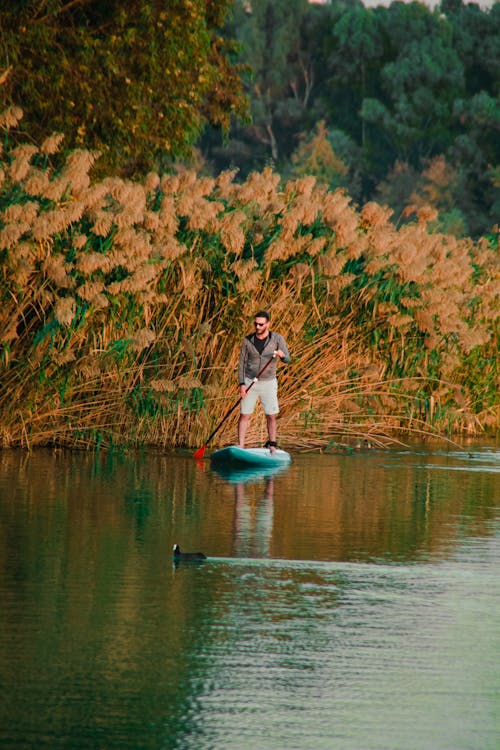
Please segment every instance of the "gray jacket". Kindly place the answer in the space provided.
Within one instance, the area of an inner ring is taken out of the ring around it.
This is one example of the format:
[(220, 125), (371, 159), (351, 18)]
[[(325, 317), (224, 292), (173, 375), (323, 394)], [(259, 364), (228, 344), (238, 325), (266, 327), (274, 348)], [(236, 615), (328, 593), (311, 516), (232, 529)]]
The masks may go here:
[[(273, 357), (274, 351), (280, 349), (284, 352), (285, 356), (282, 361), (286, 363), (290, 363), (290, 356), (285, 341), (281, 335), (274, 332), (270, 331), (268, 341), (260, 355), (254, 343), (255, 333), (249, 335), (245, 337), (242, 343), (240, 353), (238, 371), (238, 380), (239, 384), (244, 384), (246, 379), (253, 379), (259, 372), (269, 359)], [(260, 380), (271, 380), (276, 378), (276, 357), (269, 365), (262, 374)]]

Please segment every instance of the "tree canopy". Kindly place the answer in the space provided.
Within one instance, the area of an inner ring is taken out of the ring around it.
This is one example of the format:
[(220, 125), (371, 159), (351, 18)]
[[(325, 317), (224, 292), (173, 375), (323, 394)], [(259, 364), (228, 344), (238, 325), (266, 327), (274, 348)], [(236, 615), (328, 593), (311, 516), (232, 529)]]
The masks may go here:
[(230, 6), (230, 0), (113, 0), (102, 4), (100, 0), (23, 0), (2, 5), (0, 12), (1, 48), (0, 69), (5, 81), (0, 90), (4, 105), (13, 103), (23, 106), (25, 129), (36, 138), (51, 129), (64, 133), (68, 147), (83, 145), (101, 150), (103, 157), (100, 163), (130, 174), (144, 171), (154, 164), (173, 157), (185, 156), (207, 122), (228, 129), (231, 113), (245, 114), (246, 108), (238, 67), (231, 60), (234, 44), (222, 35), (221, 29)]

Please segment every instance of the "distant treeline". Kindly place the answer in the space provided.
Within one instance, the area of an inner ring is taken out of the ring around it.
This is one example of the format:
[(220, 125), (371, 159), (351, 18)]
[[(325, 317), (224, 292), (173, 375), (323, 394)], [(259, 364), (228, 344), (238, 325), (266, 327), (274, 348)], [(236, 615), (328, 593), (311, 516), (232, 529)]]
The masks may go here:
[(99, 0), (25, 0), (0, 7), (0, 105), (22, 105), (25, 117), (19, 143), (28, 135), (39, 145), (51, 130), (65, 133), (65, 146), (98, 149), (102, 154), (97, 170), (126, 177), (143, 177), (151, 168), (164, 173), (178, 160), (189, 162), (197, 145), (196, 169), (212, 176), (229, 167), (240, 170), (236, 180), (244, 181), (250, 172), (270, 165), (287, 179), (312, 174), (331, 189), (342, 185), (359, 205), (373, 199), (390, 206), (397, 224), (410, 219), (427, 203), (439, 212), (432, 227), (459, 236), (479, 237), (489, 232), (500, 217), (500, 2), (487, 10), (456, 0), (446, 0), (434, 11), (422, 4), (395, 2), (388, 7), (366, 8), (357, 0), (335, 0), (323, 6), (300, 0), (117, 0), (105, 4)]
[(335, 0), (325, 5), (311, 4), (304, 0), (236, 0), (232, 24), (228, 32), (242, 43), (239, 61), (248, 65), (253, 73), (245, 82), (251, 104), (252, 122), (246, 125), (235, 123), (225, 145), (206, 132), (202, 151), (217, 171), (233, 164), (244, 175), (271, 162), (286, 176), (313, 173), (331, 187), (344, 186), (360, 204), (374, 198), (393, 207), (395, 221), (403, 221), (414, 205), (430, 204), (439, 211), (438, 228), (458, 234), (481, 235), (500, 219), (500, 2), (488, 10), (457, 0), (445, 0), (434, 10), (421, 3), (394, 2), (388, 7), (367, 8), (357, 0)]

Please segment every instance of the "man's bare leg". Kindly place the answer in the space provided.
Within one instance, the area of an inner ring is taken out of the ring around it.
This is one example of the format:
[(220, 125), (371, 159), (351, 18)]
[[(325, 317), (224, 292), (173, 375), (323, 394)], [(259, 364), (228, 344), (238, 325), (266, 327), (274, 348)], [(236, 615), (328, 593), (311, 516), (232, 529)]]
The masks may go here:
[(238, 443), (241, 448), (245, 448), (245, 442), (246, 434), (248, 426), (250, 419), (250, 415), (244, 414), (240, 414), (238, 425)]
[[(277, 418), (275, 414), (270, 415), (266, 415), (268, 438), (270, 442), (276, 442), (277, 430)], [(270, 447), (270, 452), (272, 453), (276, 452), (276, 447), (272, 445)]]

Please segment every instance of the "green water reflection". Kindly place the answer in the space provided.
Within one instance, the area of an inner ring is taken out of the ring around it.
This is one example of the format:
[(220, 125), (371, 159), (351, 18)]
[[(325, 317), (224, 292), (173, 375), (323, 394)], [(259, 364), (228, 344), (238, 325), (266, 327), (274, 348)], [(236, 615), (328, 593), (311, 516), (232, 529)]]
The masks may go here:
[[(491, 663), (499, 644), (498, 630), (491, 621), (497, 594), (499, 479), (500, 457), (496, 449), (450, 453), (401, 452), (338, 456), (298, 457), (287, 471), (273, 477), (222, 477), (185, 456), (113, 457), (58, 453), (0, 452), (0, 675), (3, 696), (0, 708), (0, 746), (7, 748), (229, 748), (412, 747), (497, 748), (499, 682)], [(205, 564), (173, 566), (170, 551), (174, 540), (184, 548), (201, 549), (211, 558)], [(446, 707), (439, 726), (436, 700)], [(427, 730), (421, 728), (425, 712), (433, 718)], [(473, 690), (474, 716), (468, 713)], [(385, 706), (395, 707), (392, 721)]]

